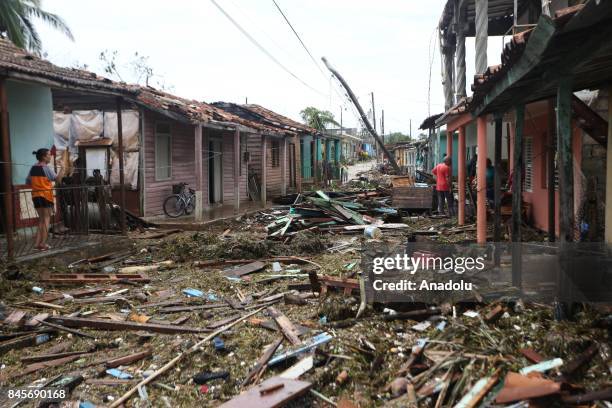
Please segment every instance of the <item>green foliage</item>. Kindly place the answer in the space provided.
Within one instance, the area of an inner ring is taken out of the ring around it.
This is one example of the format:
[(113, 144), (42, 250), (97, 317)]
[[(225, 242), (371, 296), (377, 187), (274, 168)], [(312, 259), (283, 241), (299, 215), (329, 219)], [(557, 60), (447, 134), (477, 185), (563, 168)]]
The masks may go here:
[(303, 110), (300, 113), (305, 124), (320, 131), (324, 131), (329, 123), (336, 126), (340, 126), (338, 122), (334, 118), (334, 116), (331, 112), (327, 111), (320, 110), (314, 107), (308, 107)]
[(401, 132), (393, 132), (385, 136), (385, 144), (389, 143), (408, 142), (413, 141), (413, 139), (408, 135), (404, 134)]
[(39, 19), (66, 35), (69, 39), (75, 40), (69, 28), (62, 18), (55, 14), (43, 11), (40, 0), (0, 0), (0, 35), (11, 40), (18, 47), (23, 48), (38, 55), (42, 53), (42, 41), (34, 25), (34, 20)]

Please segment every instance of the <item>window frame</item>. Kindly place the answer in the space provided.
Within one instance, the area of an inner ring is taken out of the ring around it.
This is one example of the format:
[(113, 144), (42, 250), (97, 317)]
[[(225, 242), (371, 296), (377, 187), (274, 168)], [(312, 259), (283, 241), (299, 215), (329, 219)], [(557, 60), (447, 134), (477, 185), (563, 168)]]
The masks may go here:
[[(172, 165), (173, 165), (172, 139), (173, 141), (172, 132), (172, 128), (169, 122), (161, 122), (155, 122), (154, 133), (154, 139), (155, 149), (154, 154), (155, 164), (154, 168), (155, 176), (155, 181), (164, 181), (171, 180), (173, 177)], [(161, 169), (158, 167), (159, 163), (158, 159), (159, 143), (158, 136), (162, 135), (168, 138), (168, 176), (160, 176), (158, 172)], [(158, 131), (158, 125), (168, 125), (168, 133)]]

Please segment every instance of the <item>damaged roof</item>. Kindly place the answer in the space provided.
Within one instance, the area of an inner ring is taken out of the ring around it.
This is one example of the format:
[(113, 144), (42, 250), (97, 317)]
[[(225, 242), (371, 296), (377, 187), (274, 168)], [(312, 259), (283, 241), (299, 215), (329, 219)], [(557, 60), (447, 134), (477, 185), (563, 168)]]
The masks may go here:
[(259, 115), (269, 123), (277, 127), (278, 127), (300, 133), (313, 134), (322, 134), (318, 130), (279, 114), (256, 104), (246, 104), (241, 106), (250, 111)]
[(554, 17), (541, 16), (536, 27), (525, 32), (515, 35), (505, 47), (501, 57), (502, 64), (488, 68), (484, 74), (475, 76), (472, 86), (473, 96), (466, 103), (468, 110), (476, 115), (498, 111), (504, 111), (517, 103), (527, 103), (555, 96), (560, 77), (567, 76), (572, 78), (574, 90), (591, 89), (612, 80), (612, 43), (608, 40), (612, 34), (612, 2), (603, 2), (591, 0), (585, 3), (557, 11)]
[(110, 96), (122, 96), (126, 101), (131, 102), (170, 117), (176, 120), (194, 124), (203, 123), (223, 125), (232, 127), (239, 126), (245, 127), (251, 130), (274, 133), (277, 129), (254, 121), (250, 121), (201, 101), (191, 100), (174, 95), (149, 87), (115, 81), (81, 69), (60, 67), (25, 50), (17, 47), (9, 40), (0, 38), (0, 74), (10, 78), (43, 84), (57, 90), (57, 94), (66, 96), (71, 92), (72, 100), (78, 97), (77, 92), (99, 94)]
[(594, 88), (612, 80), (612, 43), (608, 40), (612, 34), (612, 3), (590, 0), (585, 3), (559, 10), (553, 18), (543, 15), (534, 28), (515, 35), (505, 46), (501, 58), (501, 64), (489, 67), (485, 73), (475, 76), (471, 88), (473, 95), (461, 100), (436, 120), (436, 126), (443, 126), (454, 116), (469, 112), (475, 117), (485, 113), (504, 112), (520, 103), (528, 103), (552, 97), (556, 94), (558, 82), (563, 75), (573, 77), (573, 90)]

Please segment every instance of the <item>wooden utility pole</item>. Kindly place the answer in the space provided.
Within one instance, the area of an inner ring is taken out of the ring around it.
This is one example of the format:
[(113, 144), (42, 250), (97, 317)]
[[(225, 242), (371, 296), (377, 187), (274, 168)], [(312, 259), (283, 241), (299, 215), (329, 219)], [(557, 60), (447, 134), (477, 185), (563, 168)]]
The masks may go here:
[(381, 115), (381, 137), (384, 145), (385, 135), (384, 118), (384, 110), (383, 108)]
[(343, 86), (347, 92), (347, 93), (357, 109), (367, 129), (378, 144), (389, 161), (389, 162), (397, 174), (401, 174), (401, 170), (397, 164), (393, 155), (385, 148), (384, 144), (374, 128), (372, 126), (353, 92), (344, 79), (336, 70), (332, 68), (324, 56), (322, 60), (328, 69), (339, 81)]

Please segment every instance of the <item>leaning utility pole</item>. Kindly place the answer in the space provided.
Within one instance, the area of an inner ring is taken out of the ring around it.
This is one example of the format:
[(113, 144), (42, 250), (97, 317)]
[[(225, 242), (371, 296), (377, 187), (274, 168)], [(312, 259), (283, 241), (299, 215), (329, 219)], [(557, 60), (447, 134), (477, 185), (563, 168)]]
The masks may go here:
[(336, 70), (331, 67), (325, 57), (322, 57), (322, 60), (330, 72), (336, 77), (346, 90), (348, 95), (357, 109), (365, 126), (375, 140), (381, 148), (383, 152), (398, 175), (401, 174), (401, 170), (397, 164), (393, 155), (385, 148), (384, 144), (370, 123), (367, 117), (357, 99), (345, 80), (343, 78)]
[(384, 109), (382, 110), (381, 119), (381, 138), (384, 145), (385, 136), (384, 119)]

